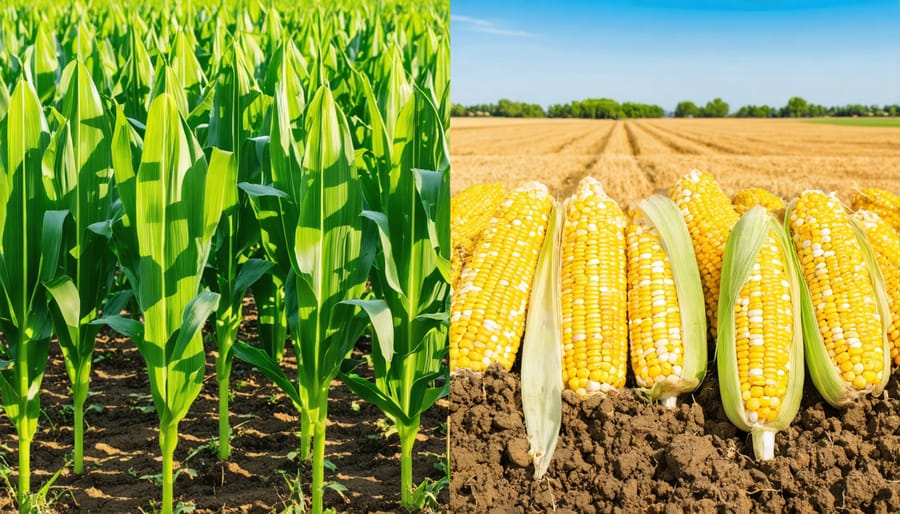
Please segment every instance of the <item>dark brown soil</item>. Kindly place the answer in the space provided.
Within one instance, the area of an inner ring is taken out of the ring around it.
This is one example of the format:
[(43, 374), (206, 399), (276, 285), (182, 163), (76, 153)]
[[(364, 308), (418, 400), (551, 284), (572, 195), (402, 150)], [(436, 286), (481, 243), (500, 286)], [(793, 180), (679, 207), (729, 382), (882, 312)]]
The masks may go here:
[(494, 366), (482, 375), (466, 372), (453, 376), (450, 402), (452, 463), (450, 510), (455, 513), (595, 512), (708, 513), (718, 512), (759, 513), (806, 512), (900, 512), (900, 371), (894, 374), (883, 398), (867, 399), (843, 411), (833, 409), (808, 385), (796, 420), (776, 437), (776, 459), (763, 463), (754, 462), (749, 436), (733, 427), (722, 409), (716, 377), (708, 377), (697, 391), (672, 411), (648, 402), (630, 390), (580, 400), (573, 392), (564, 393), (562, 427), (559, 443), (548, 472), (541, 481), (534, 481), (521, 409), (518, 376)]
[[(288, 454), (299, 449), (299, 415), (290, 402), (265, 377), (236, 361), (232, 375), (233, 398), (231, 406), (233, 456), (223, 464), (208, 443), (218, 435), (214, 348), (210, 346), (205, 387), (180, 426), (180, 441), (176, 454), (176, 467), (193, 470), (195, 477), (183, 472), (175, 483), (175, 500), (196, 505), (196, 512), (279, 512), (291, 503), (289, 482), (302, 472), (303, 495), (308, 499), (310, 476), (307, 467), (289, 459)], [(103, 407), (101, 412), (88, 412), (85, 439), (85, 474), (77, 476), (68, 467), (54, 486), (51, 512), (153, 512), (162, 492), (146, 476), (160, 473), (158, 422), (149, 394), (149, 384), (144, 362), (132, 343), (125, 339), (102, 337), (97, 346), (90, 403)], [(394, 434), (384, 436), (385, 419), (376, 407), (361, 400), (337, 381), (330, 396), (326, 456), (337, 469), (325, 473), (325, 481), (336, 481), (348, 489), (341, 495), (329, 489), (324, 503), (340, 512), (400, 511), (400, 483), (399, 438)], [(44, 411), (32, 450), (32, 488), (36, 490), (72, 456), (72, 417), (63, 407), (71, 403), (62, 355), (54, 344), (41, 398)], [(427, 477), (438, 481), (444, 474), (434, 466), (446, 452), (447, 400), (443, 400), (422, 417), (422, 428), (414, 453), (414, 480), (418, 483)], [(0, 456), (15, 470), (17, 463), (17, 443), (10, 419), (0, 415)], [(13, 511), (12, 495), (0, 478), (0, 512)], [(249, 326), (243, 327), (241, 339), (253, 339), (252, 311)], [(445, 487), (438, 499), (443, 506), (450, 500)], [(8, 478), (15, 485), (15, 473)], [(294, 360), (288, 355), (286, 367)]]

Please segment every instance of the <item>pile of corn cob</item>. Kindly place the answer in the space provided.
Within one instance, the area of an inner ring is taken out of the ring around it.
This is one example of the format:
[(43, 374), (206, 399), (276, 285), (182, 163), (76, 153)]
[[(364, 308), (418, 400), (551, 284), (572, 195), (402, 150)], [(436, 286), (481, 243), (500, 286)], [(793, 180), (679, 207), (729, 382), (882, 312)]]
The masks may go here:
[[(451, 314), (451, 369), (482, 370), (495, 362), (511, 370), (516, 360), (528, 317), (553, 304), (559, 326), (542, 324), (538, 336), (558, 352), (563, 385), (583, 396), (625, 387), (630, 364), (635, 386), (669, 407), (675, 407), (677, 395), (694, 391), (705, 376), (708, 359), (716, 362), (721, 394), (727, 415), (736, 426), (751, 433), (756, 456), (764, 460), (774, 455), (774, 434), (791, 423), (798, 410), (806, 368), (819, 393), (833, 406), (844, 407), (861, 395), (881, 393), (890, 374), (890, 360), (900, 361), (900, 197), (874, 187), (853, 193), (852, 216), (833, 195), (808, 190), (788, 204), (764, 189), (747, 189), (729, 199), (711, 175), (694, 170), (677, 181), (668, 196), (654, 195), (624, 212), (593, 177), (583, 178), (574, 195), (560, 204), (561, 216), (553, 215), (556, 203), (544, 185), (532, 181), (508, 192), (496, 184), (476, 185), (453, 198), (454, 269)], [(557, 253), (556, 303), (531, 297), (531, 288), (546, 232), (562, 231), (557, 243), (543, 246)]]

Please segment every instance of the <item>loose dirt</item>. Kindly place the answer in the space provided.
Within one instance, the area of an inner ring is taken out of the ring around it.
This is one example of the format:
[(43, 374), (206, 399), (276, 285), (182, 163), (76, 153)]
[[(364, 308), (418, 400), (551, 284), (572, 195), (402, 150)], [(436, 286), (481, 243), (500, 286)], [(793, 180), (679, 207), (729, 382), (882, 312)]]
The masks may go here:
[[(304, 497), (308, 499), (310, 476), (308, 466), (295, 461), (293, 453), (299, 449), (299, 415), (290, 402), (268, 379), (237, 360), (233, 369), (231, 411), (233, 456), (226, 462), (219, 461), (210, 441), (218, 435), (217, 398), (214, 363), (215, 349), (210, 347), (203, 391), (180, 426), (181, 439), (174, 459), (183, 471), (175, 482), (175, 502), (193, 503), (198, 513), (279, 512), (292, 503), (290, 483), (300, 474)], [(160, 489), (149, 477), (160, 472), (157, 417), (152, 403), (145, 365), (134, 345), (124, 338), (102, 336), (97, 344), (92, 387), (93, 395), (86, 402), (101, 410), (88, 412), (85, 439), (85, 474), (73, 475), (70, 467), (65, 469), (51, 492), (50, 512), (154, 512), (158, 506)], [(399, 503), (400, 485), (399, 439), (395, 433), (386, 436), (384, 415), (373, 405), (358, 399), (348, 388), (335, 381), (329, 404), (326, 457), (335, 467), (325, 472), (325, 479), (347, 487), (341, 495), (333, 489), (326, 490), (325, 505), (346, 513), (403, 512)], [(72, 414), (64, 408), (71, 403), (64, 365), (58, 346), (53, 344), (42, 395), (43, 413), (32, 450), (32, 486), (35, 490), (63, 465), (72, 451)], [(414, 451), (414, 479), (417, 483), (428, 477), (438, 481), (444, 474), (434, 466), (447, 453), (445, 426), (449, 407), (446, 398), (422, 417), (422, 429)], [(11, 422), (0, 414), (0, 457), (14, 469), (17, 465), (17, 443)], [(251, 341), (255, 339), (255, 309), (248, 308), (240, 338)], [(0, 477), (0, 512), (13, 512), (12, 494)], [(289, 349), (285, 367), (288, 377), (297, 375)], [(442, 506), (450, 501), (446, 487), (437, 499)], [(369, 346), (362, 340), (356, 357)], [(8, 477), (14, 486), (17, 479), (14, 473)]]
[(631, 389), (581, 400), (572, 392), (564, 392), (562, 428), (559, 443), (546, 477), (534, 482), (522, 413), (518, 375), (494, 366), (481, 376), (467, 371), (453, 376), (451, 398), (452, 481), (450, 510), (455, 513), (525, 513), (553, 511), (563, 513), (637, 512), (664, 513), (900, 512), (900, 372), (895, 373), (883, 397), (866, 399), (841, 412), (824, 403), (808, 381), (799, 414), (790, 427), (776, 435), (776, 459), (762, 463), (754, 462), (749, 436), (729, 423), (722, 407), (714, 371), (698, 389), (671, 411), (647, 401)]

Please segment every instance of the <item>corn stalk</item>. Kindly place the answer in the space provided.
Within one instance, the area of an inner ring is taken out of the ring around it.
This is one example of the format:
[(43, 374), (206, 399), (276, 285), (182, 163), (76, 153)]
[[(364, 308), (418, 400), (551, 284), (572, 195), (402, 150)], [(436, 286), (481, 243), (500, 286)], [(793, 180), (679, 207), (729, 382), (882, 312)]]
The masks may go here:
[(0, 389), (3, 410), (13, 423), (19, 438), (17, 499), (20, 512), (30, 512), (30, 467), (31, 443), (36, 432), (40, 410), (40, 389), (46, 365), (52, 327), (45, 286), (56, 277), (62, 246), (62, 232), (67, 212), (53, 209), (57, 203), (56, 186), (50, 181), (44, 181), (43, 158), (49, 143), (48, 126), (35, 90), (25, 79), (20, 79), (11, 96), (5, 123), (0, 123), (4, 144), (0, 157), (0, 275), (0, 326), (6, 339), (0, 346)]
[(113, 162), (124, 214), (113, 227), (116, 251), (143, 316), (143, 322), (114, 315), (97, 320), (132, 338), (145, 360), (150, 379), (152, 397), (160, 422), (160, 446), (162, 454), (162, 513), (171, 513), (173, 504), (173, 457), (178, 441), (178, 425), (201, 390), (206, 359), (201, 334), (202, 325), (218, 306), (219, 294), (199, 291), (202, 273), (208, 259), (212, 239), (222, 214), (224, 192), (236, 183), (236, 166), (231, 153), (213, 149), (209, 166), (200, 147), (179, 114), (175, 100), (166, 92), (152, 100), (139, 166), (135, 172), (132, 162), (132, 141), (136, 139), (122, 109), (118, 109), (113, 141)]
[[(218, 350), (216, 361), (216, 377), (219, 394), (219, 442), (218, 457), (224, 461), (231, 456), (229, 410), (230, 378), (233, 360), (232, 349), (242, 317), (242, 300), (249, 286), (260, 279), (273, 265), (261, 259), (247, 259), (248, 250), (259, 240), (257, 223), (246, 198), (238, 195), (237, 183), (233, 182), (225, 193), (223, 216), (214, 240), (211, 264), (212, 277), (206, 280), (211, 289), (222, 296), (216, 315), (216, 342)], [(265, 103), (249, 72), (239, 44), (235, 42), (226, 55), (226, 61), (216, 86), (208, 142), (218, 148), (232, 151), (238, 168), (237, 175), (239, 181), (256, 181), (259, 175), (255, 161), (255, 152), (247, 151), (252, 127), (257, 126), (261, 120)]]
[(362, 298), (366, 293), (366, 280), (375, 250), (364, 236), (362, 224), (362, 196), (353, 162), (353, 149), (346, 119), (325, 85), (317, 91), (309, 105), (305, 121), (305, 151), (301, 159), (292, 138), (288, 117), (286, 90), (282, 84), (276, 91), (270, 148), (273, 186), (241, 184), (249, 195), (261, 226), (263, 244), (272, 260), (291, 263), (291, 270), (286, 280), (286, 302), (297, 362), (297, 380), (290, 380), (274, 358), (258, 348), (239, 342), (232, 348), (237, 357), (260, 369), (290, 398), (301, 415), (301, 458), (308, 459), (312, 442), (312, 513), (322, 513), (327, 410), (330, 386), (366, 325), (365, 319), (349, 301)]
[[(446, 364), (449, 322), (449, 174), (444, 129), (432, 95), (420, 88), (407, 92), (407, 85), (400, 79), (382, 95), (383, 111), (401, 110), (392, 124), (384, 123), (371, 88), (366, 87), (374, 138), (380, 138), (391, 168), (370, 170), (367, 193), (371, 205), (380, 205), (380, 211), (366, 210), (362, 214), (378, 228), (380, 254), (371, 279), (376, 298), (357, 302), (372, 320), (374, 345), (371, 355), (375, 378), (374, 383), (354, 372), (341, 375), (346, 384), (363, 399), (376, 405), (395, 422), (401, 441), (401, 502), (404, 507), (413, 508), (412, 450), (420, 425), (421, 414), (449, 392), (449, 368)], [(421, 171), (417, 165), (441, 171)], [(402, 67), (395, 71), (395, 76), (402, 74)], [(405, 98), (405, 106), (397, 103)]]
[(112, 167), (109, 143), (111, 132), (99, 94), (87, 69), (80, 61), (73, 61), (64, 70), (62, 83), (66, 92), (61, 106), (66, 121), (57, 140), (54, 164), (62, 202), (73, 217), (72, 229), (66, 231), (65, 246), (64, 275), (47, 285), (53, 300), (51, 311), (57, 336), (63, 353), (73, 395), (74, 417), (74, 471), (78, 474), (83, 472), (84, 405), (89, 392), (91, 367), (96, 337), (100, 327), (92, 324), (102, 309), (118, 313), (128, 299), (128, 294), (118, 294), (110, 299), (110, 303), (104, 303), (114, 275), (115, 257), (109, 248), (111, 234), (104, 229), (112, 213)]

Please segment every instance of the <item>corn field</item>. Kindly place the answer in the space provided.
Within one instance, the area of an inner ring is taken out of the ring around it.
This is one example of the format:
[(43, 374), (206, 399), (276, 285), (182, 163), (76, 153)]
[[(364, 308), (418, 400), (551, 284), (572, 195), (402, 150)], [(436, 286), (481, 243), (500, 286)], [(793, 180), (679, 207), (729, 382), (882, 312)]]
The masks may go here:
[[(105, 385), (92, 374), (97, 341), (117, 337), (136, 347), (142, 359), (158, 430), (159, 498), (143, 498), (143, 510), (184, 511), (193, 499), (178, 494), (176, 456), (182, 423), (208, 379), (216, 384), (218, 431), (206, 434), (220, 462), (232, 460), (235, 357), (249, 372), (266, 378), (299, 417), (296, 457), (307, 472), (287, 507), (321, 513), (326, 489), (338, 487), (326, 479), (329, 395), (336, 379), (379, 410), (399, 436), (400, 462), (394, 489), (403, 508), (421, 508), (436, 499), (427, 479), (418, 486), (411, 464), (422, 415), (449, 392), (447, 353), (450, 260), (448, 128), (449, 124), (449, 8), (446, 2), (297, 4), (198, 1), (183, 3), (80, 3), (36, 7), (18, 2), (0, 9), (0, 333), (0, 395), (4, 420), (13, 426), (15, 438), (0, 440), (0, 448), (10, 460), (2, 477), (10, 491), (3, 510), (53, 511), (50, 492), (63, 470), (37, 484), (31, 480), (31, 447), (42, 423), (42, 382), (50, 355), (61, 351), (70, 385), (73, 437), (60, 452), (71, 452), (71, 473), (91, 475), (103, 469), (85, 465), (84, 447), (97, 447), (85, 415), (93, 395)], [(246, 338), (245, 303), (255, 307), (254, 334)]]

